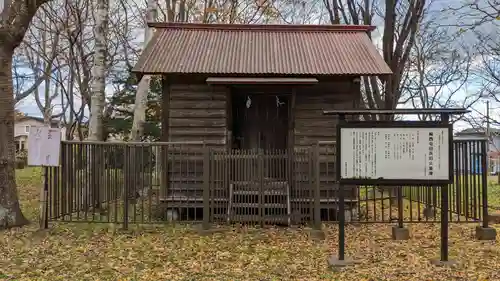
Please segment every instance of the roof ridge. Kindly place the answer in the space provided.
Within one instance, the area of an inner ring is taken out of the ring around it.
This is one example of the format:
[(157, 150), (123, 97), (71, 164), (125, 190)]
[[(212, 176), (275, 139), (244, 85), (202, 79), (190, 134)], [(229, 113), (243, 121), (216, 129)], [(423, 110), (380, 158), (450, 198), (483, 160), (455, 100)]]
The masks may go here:
[(189, 23), (167, 22), (148, 22), (149, 27), (164, 29), (184, 29), (207, 30), (216, 30), (239, 31), (258, 31), (281, 32), (370, 32), (374, 30), (376, 26), (364, 25), (347, 25), (337, 24), (333, 25), (317, 24), (316, 25), (310, 24), (306, 25), (290, 24), (223, 24), (219, 23), (215, 24), (199, 23)]

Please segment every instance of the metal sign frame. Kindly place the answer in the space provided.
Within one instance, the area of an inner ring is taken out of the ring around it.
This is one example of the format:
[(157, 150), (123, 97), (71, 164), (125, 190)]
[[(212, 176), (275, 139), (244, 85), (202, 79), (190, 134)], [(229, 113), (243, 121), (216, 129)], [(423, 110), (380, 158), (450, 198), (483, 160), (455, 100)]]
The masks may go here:
[[(337, 126), (337, 136), (336, 159), (336, 163), (339, 163), (336, 168), (337, 177), (340, 184), (353, 185), (391, 186), (441, 186), (447, 184), (451, 184), (453, 181), (454, 162), (453, 164), (453, 131), (452, 124), (440, 122), (428, 121), (349, 121), (341, 118)], [(417, 179), (385, 179), (381, 178), (375, 179), (351, 178), (342, 178), (341, 171), (341, 136), (343, 128), (382, 128), (396, 129), (403, 128), (448, 129), (448, 167), (449, 171), (448, 175), (448, 179), (444, 180), (440, 179), (431, 179), (427, 180)]]
[[(398, 196), (398, 206), (399, 211), (398, 220), (398, 228), (403, 228), (403, 214), (402, 216), (403, 202), (401, 188), (408, 185), (413, 186), (421, 185), (428, 186), (441, 186), (441, 256), (438, 262), (442, 264), (450, 262), (448, 252), (448, 239), (449, 235), (448, 216), (449, 204), (448, 200), (449, 184), (453, 182), (454, 167), (453, 150), (453, 139), (452, 124), (450, 124), (450, 116), (464, 114), (471, 111), (463, 108), (447, 109), (386, 109), (379, 110), (363, 109), (341, 110), (327, 110), (323, 111), (323, 115), (336, 115), (339, 119), (337, 126), (337, 148), (336, 163), (339, 163), (341, 158), (341, 146), (339, 142), (341, 135), (341, 128), (346, 128), (346, 126), (352, 126), (358, 128), (368, 127), (372, 128), (376, 127), (383, 128), (448, 128), (449, 132), (449, 180), (433, 180), (369, 179), (362, 179), (340, 180), (340, 165), (336, 164), (336, 177), (339, 182), (339, 203), (338, 260), (334, 257), (328, 262), (332, 265), (339, 265), (344, 266), (349, 263), (345, 259), (345, 200), (344, 191), (346, 184), (363, 185), (395, 185), (399, 189)], [(371, 115), (386, 116), (392, 116), (396, 114), (409, 115), (421, 114), (436, 115), (441, 115), (440, 121), (391, 121), (389, 117), (385, 119), (389, 121), (362, 121), (356, 120), (346, 121), (346, 115), (355, 116)]]

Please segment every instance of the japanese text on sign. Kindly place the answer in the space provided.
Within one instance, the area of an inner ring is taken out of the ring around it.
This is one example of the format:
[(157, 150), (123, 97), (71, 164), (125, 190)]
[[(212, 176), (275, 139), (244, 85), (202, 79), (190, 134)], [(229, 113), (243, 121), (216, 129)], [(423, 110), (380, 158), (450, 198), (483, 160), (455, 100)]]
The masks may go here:
[(340, 144), (341, 148), (341, 178), (348, 179), (362, 178), (367, 179), (380, 179), (435, 180), (449, 180), (449, 132), (447, 128), (341, 128)]
[(60, 145), (61, 141), (61, 134), (60, 129), (56, 128), (42, 127), (31, 127), (29, 132), (28, 141), (28, 165), (33, 166), (59, 166)]

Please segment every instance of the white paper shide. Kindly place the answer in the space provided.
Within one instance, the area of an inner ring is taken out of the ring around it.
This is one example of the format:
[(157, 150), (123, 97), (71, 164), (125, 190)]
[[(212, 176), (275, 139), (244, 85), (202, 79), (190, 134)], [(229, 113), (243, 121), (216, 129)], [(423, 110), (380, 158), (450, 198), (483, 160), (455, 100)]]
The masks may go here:
[(428, 180), (449, 180), (449, 132), (447, 128), (341, 128), (341, 136), (340, 140), (341, 150), (341, 178), (346, 179), (360, 178), (371, 179)]
[(29, 132), (28, 141), (28, 165), (33, 166), (59, 166), (60, 151), (61, 139), (61, 132), (59, 128), (41, 127), (31, 127)]

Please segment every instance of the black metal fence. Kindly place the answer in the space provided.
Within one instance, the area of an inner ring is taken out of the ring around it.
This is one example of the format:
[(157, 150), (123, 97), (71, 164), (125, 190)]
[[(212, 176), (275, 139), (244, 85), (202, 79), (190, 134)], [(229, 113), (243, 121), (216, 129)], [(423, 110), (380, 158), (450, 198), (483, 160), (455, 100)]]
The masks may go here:
[[(454, 161), (454, 183), (449, 186), (449, 213), (455, 215), (449, 217), (455, 221), (478, 221), (483, 219), (486, 210), (483, 201), (487, 203), (488, 179), (486, 157), (487, 157), (486, 140), (479, 139), (477, 140), (455, 140), (453, 149), (454, 153), (453, 157)], [(431, 215), (435, 215), (435, 210), (440, 208), (440, 187), (412, 187), (410, 188), (405, 188), (404, 194), (406, 199), (424, 205)]]
[[(240, 223), (257, 224), (318, 224), (337, 221), (339, 189), (335, 179), (335, 142), (321, 142), (314, 146), (293, 151), (283, 150), (244, 150), (227, 151), (220, 146), (206, 144), (202, 142), (164, 143), (62, 142), (61, 167), (49, 168), (48, 217), (49, 221), (118, 223), (126, 226), (130, 223), (196, 222), (224, 224)], [(436, 222), (440, 221), (440, 187), (403, 187), (345, 186), (345, 211), (346, 221), (352, 223), (395, 223)], [(484, 200), (487, 195), (486, 143), (482, 140), (454, 141), (455, 161), (455, 183), (449, 186), (449, 219), (453, 222), (472, 222), (481, 220), (484, 216)]]

